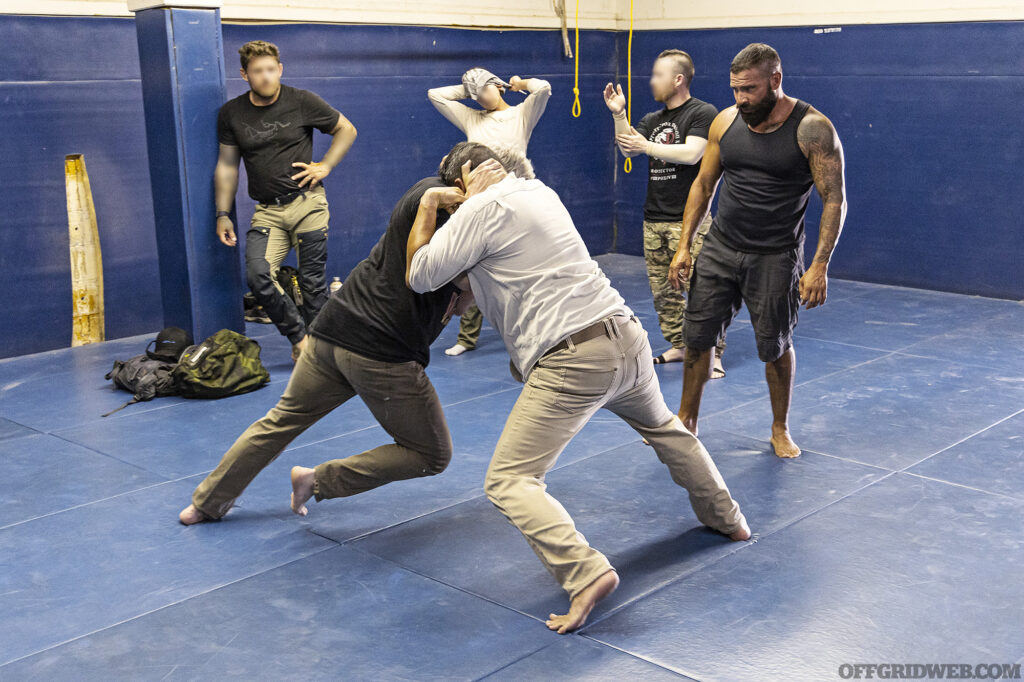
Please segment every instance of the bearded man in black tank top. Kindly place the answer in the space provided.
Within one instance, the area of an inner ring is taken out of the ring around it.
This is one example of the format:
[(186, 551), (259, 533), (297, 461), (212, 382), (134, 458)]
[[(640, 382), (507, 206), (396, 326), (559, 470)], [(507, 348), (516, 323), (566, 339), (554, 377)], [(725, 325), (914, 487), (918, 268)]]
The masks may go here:
[[(779, 54), (767, 44), (750, 44), (733, 59), (729, 74), (736, 105), (721, 112), (712, 123), (702, 165), (688, 195), (679, 246), (670, 266), (669, 279), (675, 289), (689, 284), (689, 299), (684, 322), (685, 361), (680, 419), (695, 435), (703, 387), (710, 376), (712, 350), (744, 303), (749, 311), (760, 359), (765, 363), (773, 416), (771, 444), (779, 457), (797, 457), (801, 452), (789, 434), (788, 417), (796, 363), (792, 337), (801, 303), (809, 310), (826, 302), (828, 265), (844, 223), (847, 209), (842, 145), (830, 120), (808, 104), (784, 94)], [(818, 242), (811, 266), (803, 268), (804, 218), (812, 186), (816, 187), (823, 203)], [(719, 211), (695, 262), (688, 248), (698, 226), (706, 216), (720, 178)]]

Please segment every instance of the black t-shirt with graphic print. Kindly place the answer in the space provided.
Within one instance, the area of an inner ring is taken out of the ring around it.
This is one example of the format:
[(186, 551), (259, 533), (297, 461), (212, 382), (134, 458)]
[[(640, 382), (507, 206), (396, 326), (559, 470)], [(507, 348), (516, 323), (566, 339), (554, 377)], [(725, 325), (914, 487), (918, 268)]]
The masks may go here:
[(297, 182), (290, 177), (302, 170), (291, 165), (295, 162), (311, 163), (312, 159), (312, 132), (315, 128), (326, 134), (334, 129), (339, 119), (340, 113), (314, 93), (282, 84), (278, 100), (267, 106), (252, 105), (248, 92), (227, 102), (221, 107), (218, 117), (218, 139), (221, 144), (239, 147), (248, 177), (248, 192), (250, 197), (259, 203), (267, 203), (278, 197), (300, 190)]
[[(649, 156), (648, 186), (644, 210), (644, 220), (660, 222), (676, 222), (682, 220), (686, 201), (690, 188), (699, 170), (699, 163), (691, 165), (673, 163)], [(659, 144), (684, 144), (688, 135), (707, 139), (710, 126), (718, 112), (714, 106), (696, 98), (692, 97), (681, 105), (672, 109), (665, 108), (645, 115), (635, 127), (638, 132), (652, 142)]]

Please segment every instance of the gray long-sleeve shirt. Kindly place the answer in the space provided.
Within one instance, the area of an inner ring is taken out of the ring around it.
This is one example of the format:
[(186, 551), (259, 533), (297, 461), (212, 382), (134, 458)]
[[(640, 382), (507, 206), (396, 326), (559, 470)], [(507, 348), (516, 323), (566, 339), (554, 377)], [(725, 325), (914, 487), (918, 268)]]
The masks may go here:
[(415, 251), (410, 268), (409, 285), (417, 293), (434, 290), (467, 271), (478, 306), (501, 336), (516, 367), (524, 378), (545, 352), (569, 336), (611, 315), (632, 313), (589, 253), (569, 214), (556, 193), (538, 180), (525, 180), (512, 175), (467, 200), (425, 246)]
[(550, 83), (538, 79), (539, 86), (532, 90), (523, 102), (500, 111), (488, 111), (467, 106), (458, 101), (469, 97), (463, 84), (436, 88), (428, 90), (428, 97), (437, 110), (466, 135), (467, 141), (490, 145), (510, 146), (525, 155), (533, 130), (543, 113), (551, 93)]

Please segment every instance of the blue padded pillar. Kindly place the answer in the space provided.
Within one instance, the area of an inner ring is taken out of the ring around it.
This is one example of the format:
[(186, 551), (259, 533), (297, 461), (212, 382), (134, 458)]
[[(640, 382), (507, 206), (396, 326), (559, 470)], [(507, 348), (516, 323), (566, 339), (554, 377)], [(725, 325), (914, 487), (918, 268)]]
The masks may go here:
[(237, 251), (220, 243), (216, 236), (213, 176), (218, 154), (216, 127), (217, 114), (226, 97), (220, 12), (218, 7), (187, 8), (159, 5), (152, 2), (129, 2), (129, 9), (135, 12), (147, 140), (165, 326), (177, 326), (190, 331), (197, 342), (222, 328), (244, 331), (242, 300), (243, 290)]

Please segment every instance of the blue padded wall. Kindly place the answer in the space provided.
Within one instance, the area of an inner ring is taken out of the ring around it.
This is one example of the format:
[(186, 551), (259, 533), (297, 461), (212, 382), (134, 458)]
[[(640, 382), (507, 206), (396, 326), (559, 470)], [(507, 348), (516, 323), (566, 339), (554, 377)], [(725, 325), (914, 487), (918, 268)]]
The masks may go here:
[[(7, 213), (0, 226), (0, 287), (11, 293), (0, 304), (0, 358), (68, 346), (71, 333), (70, 277), (63, 167), (65, 153), (85, 153), (97, 210), (104, 261), (107, 337), (114, 338), (153, 331), (162, 327), (159, 280), (135, 28), (133, 19), (28, 17), (0, 15), (0, 38), (10, 54), (0, 65), (0, 125), (7, 134), (6, 153), (0, 157), (0, 183), (7, 191)], [(554, 93), (530, 147), (539, 174), (560, 192), (593, 253), (609, 251), (612, 238), (612, 148), (594, 128), (606, 123), (599, 91), (615, 68), (615, 32), (582, 32), (584, 118), (571, 118), (572, 62), (561, 55), (561, 37), (554, 31), (486, 31), (407, 27), (318, 25), (224, 25), (229, 97), (245, 91), (237, 70), (237, 47), (249, 39), (268, 39), (281, 47), (287, 83), (316, 91), (353, 121), (361, 134), (351, 153), (327, 181), (332, 223), (328, 275), (344, 276), (374, 245), (396, 200), (412, 182), (434, 171), (441, 157), (461, 136), (428, 102), (427, 88), (457, 82), (464, 68), (481, 64), (506, 77), (514, 74), (541, 76), (551, 81)], [(253, 209), (244, 191), (244, 172), (238, 210), (243, 232)], [(317, 134), (315, 155), (324, 153), (328, 138)]]
[[(1024, 298), (1024, 233), (1019, 216), (1022, 208), (1020, 167), (1024, 159), (1024, 129), (1020, 125), (1024, 86), (1024, 22), (982, 23), (843, 26), (841, 32), (815, 34), (813, 28), (781, 28), (643, 32), (634, 35), (634, 120), (656, 107), (646, 83), (652, 61), (663, 48), (683, 48), (693, 56), (697, 71), (692, 93), (722, 109), (733, 104), (727, 71), (733, 56), (749, 42), (768, 42), (781, 53), (786, 93), (807, 100), (833, 120), (846, 148), (849, 217), (830, 270), (834, 277), (1015, 299)], [(617, 252), (640, 254), (645, 171), (641, 164), (630, 176), (622, 173), (620, 159), (617, 192)], [(809, 214), (806, 258), (812, 258), (821, 206), (815, 193)]]
[[(698, 71), (693, 93), (721, 107), (731, 104), (727, 65), (738, 49), (755, 40), (773, 43), (782, 53), (787, 92), (812, 102), (835, 121), (847, 150), (850, 217), (831, 270), (834, 276), (1000, 297), (1024, 298), (1024, 276), (1018, 262), (1024, 243), (1016, 218), (1021, 206), (1017, 168), (1024, 154), (1018, 103), (1024, 99), (1024, 67), (1017, 56), (1024, 41), (1024, 22), (848, 26), (838, 33), (816, 34), (809, 28), (637, 32), (634, 41), (634, 119), (655, 107), (646, 84), (651, 61), (662, 48), (679, 47), (693, 53)], [(328, 274), (344, 276), (375, 242), (396, 199), (411, 182), (429, 172), (460, 135), (426, 100), (427, 87), (454, 82), (467, 65), (484, 65), (502, 75), (538, 75), (551, 81), (555, 92), (530, 146), (538, 174), (561, 193), (593, 253), (640, 253), (641, 212), (645, 175), (642, 162), (627, 177), (613, 153), (611, 119), (599, 95), (604, 83), (625, 69), (625, 34), (587, 30), (581, 34), (583, 118), (571, 118), (572, 62), (562, 57), (560, 36), (552, 31), (490, 31), (380, 26), (227, 24), (223, 28), (229, 97), (245, 91), (237, 70), (237, 46), (259, 37), (281, 46), (287, 83), (317, 91), (353, 121), (361, 133), (354, 149), (327, 181), (333, 214)], [(66, 346), (72, 334), (63, 155), (84, 152), (92, 183), (103, 245), (108, 338), (154, 331), (161, 326), (160, 295), (135, 30), (132, 19), (35, 17), (0, 15), (0, 39), (8, 49), (0, 67), (0, 127), (7, 133), (0, 174), (8, 205), (0, 227), (0, 285), (8, 294), (0, 305), (0, 358)], [(819, 205), (815, 197), (809, 218), (808, 258), (815, 242)], [(253, 207), (242, 191), (238, 208), (243, 230)], [(325, 151), (327, 140), (317, 135), (316, 155)]]
[(0, 16), (0, 44), (8, 46), (9, 56), (0, 63), (0, 127), (4, 132), (4, 153), (0, 155), (0, 183), (5, 195), (5, 210), (0, 222), (0, 288), (7, 292), (0, 305), (0, 358), (71, 345), (72, 316), (67, 217), (63, 159), (66, 154), (83, 152), (90, 178), (99, 224), (105, 275), (106, 334), (110, 339), (160, 328), (162, 319), (154, 226), (135, 30), (131, 19), (28, 17)]

